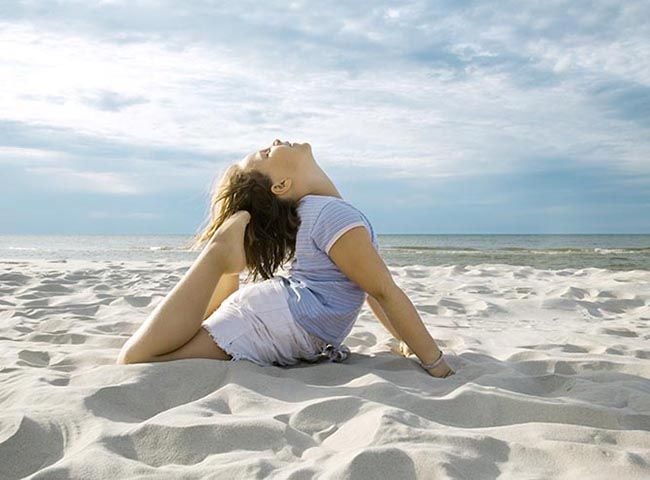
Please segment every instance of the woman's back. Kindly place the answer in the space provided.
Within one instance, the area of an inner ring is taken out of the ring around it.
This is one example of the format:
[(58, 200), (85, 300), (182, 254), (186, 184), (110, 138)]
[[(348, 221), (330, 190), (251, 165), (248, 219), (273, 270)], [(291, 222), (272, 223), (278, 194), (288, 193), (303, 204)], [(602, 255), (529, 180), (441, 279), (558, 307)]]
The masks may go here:
[(328, 255), (330, 249), (337, 239), (350, 229), (361, 225), (368, 229), (374, 246), (378, 247), (376, 235), (370, 222), (362, 212), (349, 203), (338, 197), (318, 195), (306, 195), (300, 199), (298, 208), (301, 224), (297, 235), (295, 257), (287, 270), (288, 274), (284, 279), (285, 286), (290, 289), (288, 303), (295, 320), (306, 331), (337, 347), (349, 333), (366, 298), (366, 293), (342, 273)]

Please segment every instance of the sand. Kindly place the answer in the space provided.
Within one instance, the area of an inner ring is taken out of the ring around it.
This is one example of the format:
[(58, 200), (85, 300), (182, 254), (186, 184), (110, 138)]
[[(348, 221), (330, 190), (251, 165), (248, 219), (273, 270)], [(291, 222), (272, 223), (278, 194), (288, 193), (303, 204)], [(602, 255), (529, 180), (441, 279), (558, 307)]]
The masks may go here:
[(418, 366), (416, 357), (404, 358), (392, 352), (397, 345), (365, 305), (346, 343), (353, 353), (347, 363), (300, 364), (292, 368), (260, 367), (248, 361), (228, 362), (204, 359), (116, 366), (118, 349), (190, 266), (189, 262), (4, 261), (0, 263), (0, 478), (64, 479), (181, 478), (399, 479), (492, 478), (541, 479), (650, 479), (650, 271), (616, 272), (597, 269), (538, 270), (528, 267), (501, 265), (418, 267), (389, 267), (396, 280), (411, 299), (457, 373), (448, 379), (433, 378)]

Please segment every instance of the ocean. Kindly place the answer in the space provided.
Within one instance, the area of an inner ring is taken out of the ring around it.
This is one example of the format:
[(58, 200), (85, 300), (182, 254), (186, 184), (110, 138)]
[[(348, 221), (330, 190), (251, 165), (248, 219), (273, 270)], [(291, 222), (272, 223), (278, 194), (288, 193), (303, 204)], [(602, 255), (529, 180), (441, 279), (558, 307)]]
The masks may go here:
[[(509, 264), (530, 266), (541, 269), (577, 269), (593, 267), (614, 270), (650, 270), (650, 234), (564, 235), (387, 235), (378, 234), (379, 251), (386, 264), (395, 266), (416, 265), (432, 266), (445, 265)], [(192, 237), (188, 235), (0, 235), (0, 259), (36, 259), (59, 260), (76, 259), (121, 261), (134, 260), (173, 261), (194, 259), (199, 252), (186, 251), (183, 247)]]

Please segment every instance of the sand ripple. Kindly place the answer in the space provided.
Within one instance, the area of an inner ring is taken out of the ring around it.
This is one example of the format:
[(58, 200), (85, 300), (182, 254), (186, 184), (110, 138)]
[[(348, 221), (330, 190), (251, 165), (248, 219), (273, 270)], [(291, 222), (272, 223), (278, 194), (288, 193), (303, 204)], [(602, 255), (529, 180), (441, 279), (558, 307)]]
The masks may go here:
[(650, 271), (547, 270), (505, 265), (389, 267), (399, 285), (404, 289), (457, 372), (448, 379), (433, 379), (417, 366), (415, 359), (395, 355), (396, 345), (366, 305), (346, 342), (354, 354), (344, 364), (300, 364), (292, 368), (260, 367), (251, 363), (193, 359), (162, 363), (115, 365), (115, 359), (122, 344), (190, 267), (187, 263), (69, 261), (57, 264), (37, 262), (0, 262), (0, 359), (0, 478), (60, 479), (66, 478), (360, 478), (650, 478)]

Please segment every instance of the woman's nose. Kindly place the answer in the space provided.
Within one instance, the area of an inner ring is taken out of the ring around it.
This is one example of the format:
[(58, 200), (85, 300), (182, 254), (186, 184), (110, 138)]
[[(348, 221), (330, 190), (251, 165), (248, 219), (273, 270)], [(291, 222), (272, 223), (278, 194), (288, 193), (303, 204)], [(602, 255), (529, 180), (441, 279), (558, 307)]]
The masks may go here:
[(282, 143), (279, 139), (275, 139), (272, 145), (274, 146), (278, 145)]

